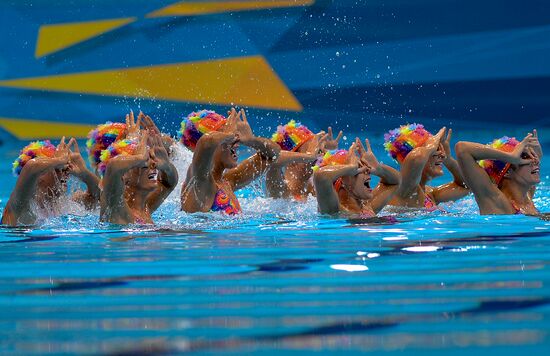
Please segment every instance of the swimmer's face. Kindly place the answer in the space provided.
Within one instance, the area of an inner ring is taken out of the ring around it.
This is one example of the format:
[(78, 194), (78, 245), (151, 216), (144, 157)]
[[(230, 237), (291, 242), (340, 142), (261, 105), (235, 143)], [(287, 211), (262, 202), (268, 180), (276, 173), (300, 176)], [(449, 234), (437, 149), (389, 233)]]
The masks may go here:
[(442, 145), (439, 145), (438, 149), (431, 155), (426, 164), (423, 171), (424, 176), (431, 178), (442, 176), (444, 174), (443, 169), (443, 162), (446, 157), (444, 149)]
[(238, 157), (237, 153), (239, 146), (238, 141), (233, 143), (224, 143), (216, 150), (214, 154), (214, 158), (215, 162), (220, 162), (224, 168), (229, 169), (236, 167), (238, 163)]
[[(530, 159), (530, 163), (525, 164), (521, 165), (513, 165), (508, 172), (505, 177), (506, 177), (522, 185), (532, 186), (537, 185), (540, 181), (540, 161), (537, 156), (533, 159)], [(521, 157), (525, 159), (529, 159), (528, 153), (524, 153)]]
[(124, 176), (125, 183), (129, 186), (144, 191), (152, 191), (156, 189), (158, 185), (158, 171), (156, 167), (156, 163), (150, 156), (148, 160), (141, 166), (133, 169), (127, 172)]
[(356, 197), (362, 200), (367, 200), (372, 199), (373, 195), (371, 184), (371, 176), (369, 172), (364, 172), (351, 177), (346, 177), (346, 185), (348, 185), (351, 190), (351, 193)]

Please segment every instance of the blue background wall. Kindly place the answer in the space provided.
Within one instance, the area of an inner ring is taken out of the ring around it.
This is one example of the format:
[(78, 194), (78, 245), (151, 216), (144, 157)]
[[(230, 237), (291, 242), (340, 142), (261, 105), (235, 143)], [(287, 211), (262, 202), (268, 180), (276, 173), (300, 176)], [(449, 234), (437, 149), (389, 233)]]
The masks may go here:
[[(456, 128), (489, 129), (504, 135), (510, 124), (517, 129), (550, 128), (550, 4), (545, 0), (510, 1), (436, 0), (310, 1), (300, 6), (219, 12), (210, 14), (147, 17), (153, 12), (177, 2), (144, 0), (54, 1), (35, 0), (31, 1), (3, 1), (0, 5), (0, 119), (0, 137), (5, 141), (21, 135), (14, 122), (22, 120), (41, 120), (60, 123), (49, 135), (57, 137), (68, 123), (92, 125), (109, 120), (120, 120), (129, 109), (146, 111), (160, 121), (166, 130), (174, 134), (182, 117), (192, 110), (208, 107), (224, 112), (234, 99), (226, 97), (226, 103), (206, 104), (193, 99), (181, 100), (145, 98), (138, 92), (133, 95), (106, 95), (67, 91), (22, 88), (12, 84), (17, 79), (181, 63), (253, 56), (262, 56), (303, 109), (284, 110), (247, 105), (259, 132), (266, 134), (284, 121), (294, 117), (315, 129), (326, 127), (330, 123), (340, 129), (381, 133), (405, 121), (419, 121), (433, 128), (445, 124)], [(35, 56), (39, 31), (49, 25), (79, 22), (88, 22), (119, 18), (134, 18), (128, 24), (43, 56)], [(205, 85), (215, 85), (216, 72), (204, 77)]]

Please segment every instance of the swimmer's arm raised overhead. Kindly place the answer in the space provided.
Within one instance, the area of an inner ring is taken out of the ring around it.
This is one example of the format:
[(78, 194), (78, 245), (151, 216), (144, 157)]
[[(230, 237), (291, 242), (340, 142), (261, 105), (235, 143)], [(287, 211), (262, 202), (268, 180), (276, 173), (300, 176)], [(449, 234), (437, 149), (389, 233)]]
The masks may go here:
[(43, 157), (33, 159), (27, 162), (21, 171), (15, 186), (6, 205), (2, 219), (2, 224), (10, 225), (14, 226), (20, 224), (31, 224), (35, 221), (21, 222), (19, 218), (24, 214), (29, 212), (31, 208), (30, 204), (36, 196), (38, 181), (41, 175), (49, 171), (56, 169), (64, 169), (68, 167), (69, 163), (68, 151), (63, 138), (61, 143), (58, 146), (54, 157), (50, 158)]
[(319, 212), (325, 214), (337, 214), (340, 210), (340, 204), (338, 195), (334, 188), (334, 182), (339, 178), (346, 176), (354, 176), (369, 169), (366, 167), (358, 168), (358, 164), (348, 164), (346, 165), (328, 166), (322, 167), (315, 171), (313, 175), (313, 181), (316, 192)]
[(403, 161), (401, 168), (401, 183), (398, 188), (396, 194), (405, 199), (411, 196), (411, 194), (415, 193), (422, 178), (422, 172), (431, 155), (437, 151), (446, 129), (444, 126), (436, 135), (429, 137), (425, 144), (412, 150)]
[[(539, 141), (538, 137), (538, 133), (536, 129), (535, 128), (532, 132), (532, 138), (530, 141), (530, 147), (532, 148), (539, 160), (541, 160), (543, 156), (542, 147)], [(530, 190), (529, 194), (531, 198), (533, 198), (535, 194), (536, 190), (536, 186), (533, 186)]]
[(217, 190), (215, 181), (212, 175), (212, 169), (214, 162), (214, 154), (217, 148), (222, 145), (232, 145), (238, 141), (238, 136), (233, 132), (223, 132), (215, 131), (203, 135), (198, 141), (194, 152), (192, 161), (187, 171), (186, 179), (181, 192), (181, 209), (187, 212), (205, 212), (210, 210), (209, 202), (214, 198)]
[(273, 162), (266, 172), (266, 188), (268, 196), (278, 198), (283, 197), (285, 198), (290, 196), (290, 191), (286, 182), (285, 177), (284, 170), (288, 165), (300, 163), (314, 163), (317, 157), (313, 154), (294, 152), (281, 150), (281, 151), (277, 160)]
[(506, 198), (504, 195), (492, 181), (489, 176), (477, 161), (485, 159), (498, 160), (512, 164), (526, 164), (530, 162), (529, 159), (522, 159), (522, 154), (531, 139), (532, 134), (528, 134), (510, 153), (495, 149), (487, 145), (472, 142), (460, 141), (455, 145), (455, 149), (462, 174), (467, 185), (473, 193), (482, 214), (486, 211), (493, 211), (497, 202), (502, 203)]
[(149, 155), (146, 145), (149, 136), (146, 130), (142, 135), (137, 147), (135, 154), (131, 155), (118, 155), (107, 162), (105, 173), (102, 182), (103, 189), (101, 193), (100, 204), (101, 208), (100, 217), (101, 221), (112, 221), (113, 215), (119, 215), (124, 216), (124, 220), (128, 220), (130, 215), (129, 208), (124, 198), (125, 185), (123, 179), (124, 174), (130, 170), (145, 164), (147, 162)]
[(380, 177), (380, 182), (374, 190), (373, 193), (373, 198), (369, 202), (374, 212), (377, 213), (384, 208), (394, 195), (401, 181), (401, 176), (398, 171), (391, 167), (379, 162), (372, 151), (369, 140), (365, 139), (365, 147), (358, 137), (355, 142), (362, 161), (365, 164), (370, 167), (370, 173)]
[(457, 200), (467, 195), (470, 191), (466, 186), (459, 164), (452, 156), (450, 145), (452, 134), (452, 129), (449, 129), (445, 138), (442, 143), (445, 153), (445, 158), (443, 162), (445, 166), (453, 176), (453, 181), (434, 188), (431, 193), (435, 199), (436, 203), (438, 203)]
[(85, 184), (87, 188), (86, 192), (78, 191), (73, 194), (73, 200), (83, 204), (88, 209), (92, 209), (96, 206), (100, 199), (99, 178), (89, 170), (88, 170), (80, 152), (78, 144), (74, 138), (71, 138), (68, 144), (68, 148), (70, 149), (69, 160), (69, 173), (77, 178)]
[(175, 188), (178, 181), (178, 175), (176, 167), (171, 162), (169, 158), (168, 153), (164, 145), (163, 140), (160, 134), (155, 134), (150, 138), (150, 143), (152, 147), (153, 159), (156, 163), (156, 167), (158, 171), (159, 178), (158, 180), (160, 184), (157, 189), (150, 193), (147, 199), (147, 205), (151, 213), (155, 211)]
[(256, 150), (256, 154), (240, 163), (237, 167), (227, 170), (224, 174), (224, 179), (230, 182), (234, 190), (241, 189), (266, 171), (266, 170), (278, 157), (281, 150), (276, 143), (269, 139), (255, 136), (249, 124), (244, 110), (241, 110), (236, 118), (235, 127), (240, 143)]

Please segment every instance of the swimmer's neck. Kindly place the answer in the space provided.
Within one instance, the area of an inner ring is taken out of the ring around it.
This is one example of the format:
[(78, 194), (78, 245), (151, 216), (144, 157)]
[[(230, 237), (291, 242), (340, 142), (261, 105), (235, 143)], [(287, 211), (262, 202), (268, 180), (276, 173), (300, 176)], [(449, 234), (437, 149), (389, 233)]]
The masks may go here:
[(139, 189), (126, 189), (124, 195), (125, 195), (125, 199), (130, 209), (135, 210), (142, 212), (146, 210), (147, 206), (147, 197), (150, 192)]
[(504, 179), (500, 189), (502, 193), (517, 204), (522, 205), (530, 204), (532, 201), (530, 193), (532, 187), (528, 185), (519, 184), (519, 183), (512, 181), (508, 179)]
[(344, 209), (350, 212), (360, 212), (364, 210), (364, 205), (362, 200), (356, 197), (351, 194), (346, 189), (340, 188), (338, 193), (340, 204)]
[(432, 177), (429, 176), (423, 173), (422, 172), (422, 176), (419, 184), (420, 188), (424, 191), (426, 190), (426, 185), (431, 179), (432, 181)]

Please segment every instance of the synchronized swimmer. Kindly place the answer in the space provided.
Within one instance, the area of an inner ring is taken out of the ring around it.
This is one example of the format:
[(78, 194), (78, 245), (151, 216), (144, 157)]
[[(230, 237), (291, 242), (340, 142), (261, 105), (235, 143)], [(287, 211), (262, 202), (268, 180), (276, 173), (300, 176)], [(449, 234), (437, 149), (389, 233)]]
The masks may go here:
[[(189, 213), (213, 211), (232, 216), (243, 212), (235, 192), (257, 179), (265, 179), (267, 197), (304, 201), (310, 196), (316, 197), (319, 213), (372, 218), (387, 205), (432, 211), (441, 209), (439, 203), (458, 200), (472, 192), (482, 215), (539, 214), (532, 199), (540, 179), (540, 161), (543, 154), (536, 129), (521, 141), (505, 136), (487, 145), (463, 141), (455, 145), (457, 160), (450, 153), (452, 130), (443, 127), (434, 136), (420, 124), (406, 124), (385, 134), (384, 148), (400, 167), (399, 171), (380, 162), (373, 153), (368, 138), (364, 143), (358, 138), (346, 149), (338, 149), (341, 133), (335, 138), (331, 129), (315, 133), (293, 120), (279, 127), (270, 139), (256, 136), (249, 124), (245, 111), (232, 108), (227, 117), (210, 110), (194, 111), (182, 120), (178, 141), (194, 153), (182, 186), (181, 195), (181, 210)], [(10, 226), (35, 225), (39, 219), (62, 215), (61, 202), (68, 197), (92, 212), (99, 211), (100, 221), (118, 224), (153, 224), (152, 215), (176, 187), (179, 177), (171, 158), (171, 145), (176, 144), (174, 140), (161, 132), (150, 117), (142, 113), (136, 119), (131, 112), (124, 123), (109, 122), (99, 125), (89, 133), (86, 145), (91, 170), (87, 168), (76, 140), (62, 138), (57, 147), (48, 141), (35, 141), (24, 147), (13, 165), (13, 173), (18, 177), (16, 185), (5, 207), (1, 223)], [(86, 191), (79, 190), (67, 197), (67, 181), (72, 175), (86, 185)], [(430, 180), (443, 175), (443, 165), (451, 173), (453, 181), (436, 187), (427, 185)], [(236, 153), (240, 144), (255, 150), (254, 154), (240, 162)], [(371, 188), (371, 174), (380, 178), (378, 186)]]

